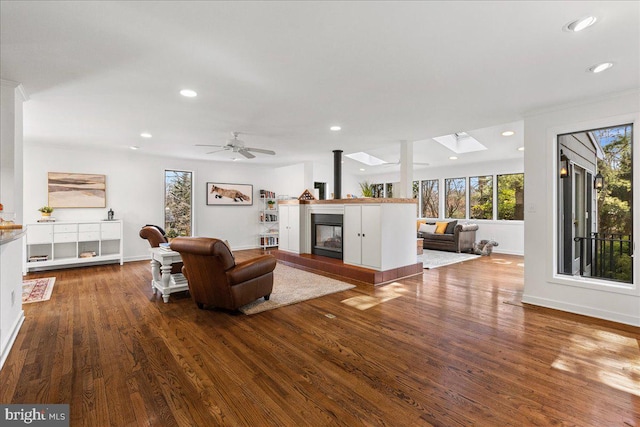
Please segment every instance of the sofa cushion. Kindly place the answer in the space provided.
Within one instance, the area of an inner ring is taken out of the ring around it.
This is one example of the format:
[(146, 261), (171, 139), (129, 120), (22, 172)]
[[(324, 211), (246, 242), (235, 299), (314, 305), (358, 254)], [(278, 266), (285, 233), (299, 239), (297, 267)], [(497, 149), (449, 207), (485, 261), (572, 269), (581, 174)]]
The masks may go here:
[(454, 236), (453, 234), (423, 233), (422, 234), (425, 241), (432, 241), (453, 242), (454, 240)]
[(459, 223), (457, 222), (459, 221), (456, 220), (448, 222), (446, 229), (444, 233), (447, 234), (454, 234), (454, 232), (455, 226)]
[(436, 227), (435, 234), (444, 234), (446, 230), (448, 223), (449, 222), (441, 222), (437, 221), (436, 223)]
[(434, 224), (429, 224), (423, 223), (425, 224), (420, 224), (420, 226), (418, 230), (418, 232), (425, 233), (434, 233), (436, 229), (436, 225)]

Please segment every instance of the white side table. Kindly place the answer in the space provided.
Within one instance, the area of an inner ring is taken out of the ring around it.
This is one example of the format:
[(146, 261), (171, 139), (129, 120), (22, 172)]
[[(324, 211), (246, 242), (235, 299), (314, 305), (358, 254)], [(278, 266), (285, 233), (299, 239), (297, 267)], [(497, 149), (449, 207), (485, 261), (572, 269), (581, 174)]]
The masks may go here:
[(150, 248), (151, 255), (152, 289), (155, 295), (159, 290), (162, 295), (164, 302), (168, 304), (169, 294), (188, 290), (188, 284), (186, 278), (181, 273), (171, 274), (172, 264), (176, 262), (181, 262), (181, 257), (178, 252), (157, 248)]

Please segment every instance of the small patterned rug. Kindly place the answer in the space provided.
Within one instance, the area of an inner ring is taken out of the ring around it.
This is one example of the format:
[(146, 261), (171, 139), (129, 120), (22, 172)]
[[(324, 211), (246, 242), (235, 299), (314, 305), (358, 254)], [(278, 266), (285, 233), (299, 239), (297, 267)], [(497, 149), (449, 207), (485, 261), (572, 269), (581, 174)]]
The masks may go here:
[(37, 302), (45, 301), (50, 299), (55, 282), (55, 277), (51, 277), (49, 278), (41, 278), (37, 279), (23, 280), (22, 300), (23, 304)]
[(291, 267), (278, 263), (274, 271), (274, 281), (273, 290), (269, 300), (267, 301), (262, 298), (239, 308), (239, 311), (247, 315), (254, 314), (330, 294), (356, 287), (348, 283), (316, 274)]
[(465, 261), (478, 258), (479, 255), (464, 253), (459, 253), (424, 249), (423, 254), (417, 256), (417, 262), (423, 262), (423, 269), (432, 269)]

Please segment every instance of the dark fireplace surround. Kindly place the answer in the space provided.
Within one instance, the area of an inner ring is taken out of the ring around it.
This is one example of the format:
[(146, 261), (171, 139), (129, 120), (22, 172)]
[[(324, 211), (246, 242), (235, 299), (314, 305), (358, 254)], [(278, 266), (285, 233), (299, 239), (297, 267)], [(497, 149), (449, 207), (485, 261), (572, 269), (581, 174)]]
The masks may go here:
[(342, 232), (343, 222), (343, 215), (339, 214), (311, 214), (311, 249), (313, 254), (334, 258), (343, 260)]

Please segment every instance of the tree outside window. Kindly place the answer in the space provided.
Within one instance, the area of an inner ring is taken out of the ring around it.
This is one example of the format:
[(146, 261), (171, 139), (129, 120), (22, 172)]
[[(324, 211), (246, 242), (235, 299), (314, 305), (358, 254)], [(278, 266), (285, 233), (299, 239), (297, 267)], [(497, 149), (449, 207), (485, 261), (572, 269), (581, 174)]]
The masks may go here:
[(486, 176), (469, 177), (470, 219), (493, 219), (493, 177), (489, 175)]
[(164, 226), (168, 237), (187, 236), (192, 236), (192, 173), (187, 171), (165, 170), (165, 220)]
[(466, 218), (466, 178), (451, 178), (449, 179), (445, 179), (445, 218), (461, 219)]
[(439, 197), (438, 180), (425, 180), (421, 182), (421, 191), (422, 195), (421, 208), (421, 217), (426, 218), (439, 218)]
[(497, 175), (498, 220), (524, 220), (524, 173)]
[(385, 184), (386, 188), (386, 197), (389, 198), (393, 198), (393, 183), (387, 183)]

